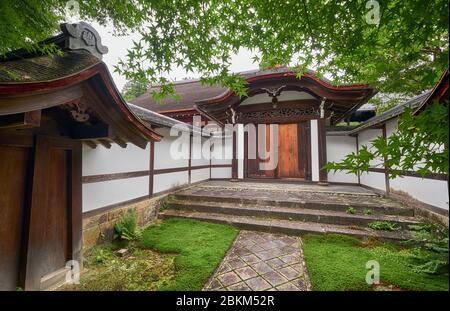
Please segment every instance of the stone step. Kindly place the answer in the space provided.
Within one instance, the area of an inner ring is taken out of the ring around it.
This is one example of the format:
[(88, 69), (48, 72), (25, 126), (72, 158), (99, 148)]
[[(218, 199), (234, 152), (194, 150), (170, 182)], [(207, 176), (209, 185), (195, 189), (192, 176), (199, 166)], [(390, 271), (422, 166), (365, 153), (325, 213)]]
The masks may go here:
[[(296, 208), (344, 212), (351, 207), (355, 209), (358, 214), (363, 214), (367, 210), (371, 210), (373, 214), (380, 215), (414, 216), (414, 209), (387, 201), (383, 201), (382, 197), (361, 202), (361, 197), (355, 196), (355, 198), (348, 196), (343, 200), (338, 200), (339, 196), (333, 201), (333, 196), (328, 200), (315, 201), (309, 198), (304, 200), (298, 197), (291, 197), (287, 196), (282, 198), (276, 197), (274, 194), (273, 198), (267, 197), (262, 199), (254, 197), (243, 197), (243, 195), (235, 195), (227, 193), (214, 193), (214, 195), (210, 195), (190, 193), (180, 192), (175, 195), (175, 199), (194, 201), (198, 202), (233, 203), (237, 205), (247, 204), (279, 207)], [(243, 194), (248, 196), (248, 192)]]
[(388, 221), (394, 223), (402, 229), (408, 229), (408, 225), (417, 224), (420, 222), (415, 218), (410, 216), (386, 215), (377, 214), (372, 215), (356, 214), (350, 214), (346, 212), (339, 212), (327, 210), (317, 210), (294, 207), (277, 207), (263, 205), (241, 204), (230, 203), (206, 202), (183, 200), (177, 200), (170, 203), (170, 208), (178, 210), (186, 211), (210, 213), (223, 214), (241, 216), (253, 216), (277, 219), (286, 220), (292, 220), (306, 222), (326, 223), (336, 225), (358, 226), (367, 227), (370, 222), (377, 221)]
[(337, 225), (324, 224), (320, 223), (295, 221), (291, 220), (267, 219), (248, 216), (232, 216), (223, 214), (195, 212), (169, 209), (159, 213), (159, 218), (163, 219), (172, 218), (185, 218), (232, 225), (240, 229), (260, 231), (292, 235), (298, 235), (310, 233), (315, 234), (325, 234), (329, 233), (342, 234), (365, 238), (373, 237), (381, 240), (400, 241), (408, 240), (410, 237), (409, 232), (400, 230), (396, 231), (377, 231), (366, 228)]

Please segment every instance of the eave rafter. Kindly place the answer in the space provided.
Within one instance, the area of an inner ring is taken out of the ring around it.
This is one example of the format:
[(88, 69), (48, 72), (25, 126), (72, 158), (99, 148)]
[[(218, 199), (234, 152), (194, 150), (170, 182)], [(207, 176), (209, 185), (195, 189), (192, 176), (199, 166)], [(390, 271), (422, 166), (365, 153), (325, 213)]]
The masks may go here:
[(330, 109), (331, 122), (335, 123), (344, 118), (370, 99), (377, 91), (367, 85), (357, 85), (335, 86), (310, 74), (305, 74), (299, 80), (294, 72), (283, 72), (272, 74), (252, 77), (247, 79), (247, 87), (248, 85), (247, 97), (241, 98), (230, 89), (217, 97), (197, 101), (194, 106), (195, 109), (209, 118), (221, 124), (225, 123), (227, 118), (226, 111), (231, 108), (235, 110), (240, 109), (240, 104), (247, 98), (260, 94), (265, 93), (267, 89), (274, 89), (283, 87), (283, 91), (293, 91), (306, 92), (316, 99), (318, 104), (322, 99), (326, 99), (326, 109)]
[[(123, 101), (112, 80), (104, 63), (100, 63), (74, 75), (56, 80), (40, 82), (16, 83), (0, 83), (0, 116), (19, 116), (19, 114), (27, 114), (31, 111), (44, 111), (50, 108), (65, 111), (68, 116), (72, 116), (69, 126), (69, 131), (71, 138), (81, 140), (91, 148), (95, 148), (98, 143), (108, 148), (112, 147), (110, 142), (116, 142), (119, 146), (124, 147), (130, 142), (142, 148), (146, 147), (148, 141), (159, 141), (162, 137), (130, 111), (127, 104)], [(91, 113), (96, 122), (89, 120)]]

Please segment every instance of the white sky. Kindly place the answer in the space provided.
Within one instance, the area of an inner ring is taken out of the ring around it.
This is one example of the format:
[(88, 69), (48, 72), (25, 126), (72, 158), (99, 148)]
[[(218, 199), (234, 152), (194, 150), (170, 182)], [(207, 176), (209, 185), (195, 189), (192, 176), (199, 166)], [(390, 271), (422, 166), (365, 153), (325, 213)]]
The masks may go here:
[[(106, 63), (119, 90), (122, 90), (123, 86), (127, 82), (125, 78), (117, 73), (114, 72), (114, 65), (116, 65), (120, 59), (126, 60), (127, 49), (130, 49), (133, 45), (133, 41), (139, 41), (139, 34), (133, 34), (126, 36), (114, 36), (112, 26), (102, 26), (92, 21), (92, 26), (98, 31), (101, 37), (103, 45), (107, 46), (109, 50), (107, 54), (103, 56), (103, 61)], [(248, 70), (257, 69), (258, 65), (253, 63), (252, 57), (255, 55), (247, 50), (242, 49), (238, 54), (233, 56), (230, 68), (231, 72), (239, 72)], [(186, 74), (182, 69), (177, 69), (166, 76), (172, 80), (181, 80), (186, 77), (193, 78), (200, 78), (193, 73)]]

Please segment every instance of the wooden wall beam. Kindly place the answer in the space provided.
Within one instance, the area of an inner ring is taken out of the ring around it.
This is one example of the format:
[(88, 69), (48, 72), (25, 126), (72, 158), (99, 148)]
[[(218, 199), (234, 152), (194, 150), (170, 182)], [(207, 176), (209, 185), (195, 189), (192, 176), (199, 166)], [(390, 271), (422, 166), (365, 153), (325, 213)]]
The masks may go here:
[(34, 110), (36, 111), (31, 111), (23, 113), (6, 115), (0, 116), (0, 129), (21, 129), (28, 128), (39, 127), (41, 122), (41, 110)]

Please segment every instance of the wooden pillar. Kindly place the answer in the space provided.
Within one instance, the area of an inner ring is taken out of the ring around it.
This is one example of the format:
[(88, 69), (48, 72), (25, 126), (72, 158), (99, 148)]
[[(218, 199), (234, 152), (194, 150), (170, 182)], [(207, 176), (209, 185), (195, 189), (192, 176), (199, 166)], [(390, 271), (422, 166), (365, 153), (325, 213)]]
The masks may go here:
[[(357, 132), (356, 137), (356, 153), (358, 156), (359, 152), (359, 135)], [(360, 184), (360, 175), (361, 175), (359, 171), (358, 172), (357, 176), (358, 180), (358, 184)]]
[[(386, 155), (383, 160), (384, 161), (383, 166), (384, 164), (385, 178), (385, 183), (386, 193), (389, 194), (390, 192), (389, 174), (389, 171), (385, 164), (387, 159)], [(384, 123), (382, 127), (382, 135), (383, 139), (387, 140), (387, 134), (386, 127), (386, 123)]]
[(326, 120), (325, 118), (322, 118), (318, 119), (318, 138), (319, 160), (319, 183), (326, 184), (328, 183), (327, 174), (328, 176), (327, 171), (322, 168), (327, 164), (326, 145)]
[(236, 131), (233, 131), (233, 150), (232, 169), (232, 179), (230, 180), (237, 181), (238, 177), (238, 169), (237, 150), (237, 135)]
[(189, 138), (189, 146), (188, 163), (188, 184), (192, 183), (191, 182), (191, 174), (192, 168), (191, 170), (192, 164), (192, 136), (190, 133)]
[(149, 197), (151, 197), (153, 196), (153, 192), (154, 174), (154, 153), (155, 145), (154, 141), (151, 141), (150, 144), (150, 157), (149, 176)]
[(305, 179), (309, 181), (313, 180), (312, 179), (312, 167), (311, 162), (312, 164), (311, 155), (311, 121), (309, 120), (305, 122), (305, 128), (306, 146), (305, 151), (306, 149), (305, 162)]
[(248, 176), (248, 132), (244, 130), (244, 176), (242, 177), (247, 178)]

